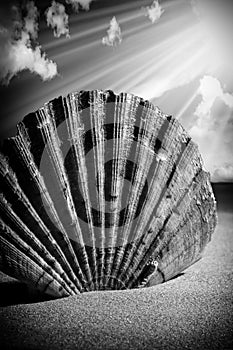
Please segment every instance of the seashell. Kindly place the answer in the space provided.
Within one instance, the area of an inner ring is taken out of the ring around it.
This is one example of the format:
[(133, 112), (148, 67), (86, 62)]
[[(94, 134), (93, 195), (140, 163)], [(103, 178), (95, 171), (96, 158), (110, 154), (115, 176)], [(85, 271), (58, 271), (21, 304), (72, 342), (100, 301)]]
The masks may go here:
[(176, 119), (163, 113), (160, 109), (149, 102), (127, 93), (115, 94), (111, 91), (96, 91), (71, 92), (67, 97), (56, 98), (26, 117), (17, 126), (17, 135), (4, 141), (1, 147), (0, 166), (0, 183), (1, 189), (0, 204), (1, 226), (0, 267), (2, 271), (27, 283), (56, 298), (93, 290), (121, 289), (151, 286), (169, 280), (199, 259), (216, 226), (216, 204), (210, 182), (209, 173), (204, 170), (202, 160), (197, 146)]

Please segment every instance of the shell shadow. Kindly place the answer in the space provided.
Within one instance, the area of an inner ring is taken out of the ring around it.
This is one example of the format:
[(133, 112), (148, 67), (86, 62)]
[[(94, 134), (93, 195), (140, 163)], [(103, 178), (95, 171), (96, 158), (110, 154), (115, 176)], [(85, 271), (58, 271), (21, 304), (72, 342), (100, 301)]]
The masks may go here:
[(182, 272), (180, 273), (166, 281), (164, 283), (168, 282), (172, 280), (174, 280), (183, 276), (184, 274), (185, 276), (185, 272)]
[[(41, 293), (35, 289), (22, 282), (15, 280), (17, 281), (0, 282), (0, 293), (1, 297), (0, 302), (0, 307), (4, 307), (13, 305), (39, 303), (47, 301), (57, 299), (49, 295)], [(186, 273), (182, 272), (175, 276), (164, 283), (174, 280), (183, 276)]]
[(0, 306), (3, 307), (12, 305), (23, 304), (35, 303), (42, 302), (54, 299), (54, 297), (41, 293), (37, 290), (33, 289), (26, 284), (22, 282), (18, 281), (11, 281), (7, 282), (1, 282), (0, 285), (0, 296), (1, 294), (0, 302)]

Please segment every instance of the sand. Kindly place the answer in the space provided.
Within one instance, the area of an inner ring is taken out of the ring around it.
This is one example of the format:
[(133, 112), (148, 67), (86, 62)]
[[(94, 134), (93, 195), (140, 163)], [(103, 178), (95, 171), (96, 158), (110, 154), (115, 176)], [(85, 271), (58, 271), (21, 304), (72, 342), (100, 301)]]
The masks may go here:
[[(92, 292), (69, 298), (34, 303), (23, 300), (24, 304), (6, 306), (0, 308), (0, 348), (25, 349), (125, 349), (233, 349), (233, 211), (223, 211), (219, 210), (219, 223), (211, 241), (206, 250), (203, 258), (178, 277), (163, 284), (149, 288), (136, 290), (101, 292)], [(16, 301), (13, 296), (19, 289), (19, 283), (11, 281), (11, 293), (12, 303)], [(8, 282), (6, 278), (2, 283), (6, 286)], [(2, 295), (1, 300), (8, 299)]]

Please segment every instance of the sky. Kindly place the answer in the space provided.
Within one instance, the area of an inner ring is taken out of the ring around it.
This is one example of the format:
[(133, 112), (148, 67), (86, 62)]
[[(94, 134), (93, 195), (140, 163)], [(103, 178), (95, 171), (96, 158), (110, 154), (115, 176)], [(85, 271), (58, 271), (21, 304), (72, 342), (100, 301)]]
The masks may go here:
[(163, 0), (159, 1), (135, 0), (99, 0), (21, 1), (1, 0), (0, 5), (0, 139), (15, 135), (17, 123), (27, 114), (39, 108), (46, 102), (58, 96), (67, 94), (72, 91), (100, 89), (110, 89), (117, 93), (124, 92), (132, 93), (149, 100), (161, 108), (164, 113), (171, 115), (178, 119), (198, 145), (206, 168), (210, 173), (212, 182), (233, 182), (233, 20), (233, 0)]

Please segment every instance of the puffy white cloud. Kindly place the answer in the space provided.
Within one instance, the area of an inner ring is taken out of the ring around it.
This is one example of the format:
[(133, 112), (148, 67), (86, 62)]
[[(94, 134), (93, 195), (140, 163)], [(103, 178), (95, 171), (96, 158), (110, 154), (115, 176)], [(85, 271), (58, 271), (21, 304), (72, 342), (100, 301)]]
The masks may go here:
[(45, 52), (42, 54), (40, 45), (35, 47), (36, 48), (32, 48), (30, 40), (29, 34), (25, 32), (22, 32), (20, 40), (14, 41), (6, 40), (2, 49), (2, 55), (0, 59), (0, 79), (3, 85), (8, 85), (11, 79), (19, 72), (28, 69), (30, 72), (35, 73), (41, 76), (42, 80), (48, 80), (53, 78), (57, 73), (57, 64), (46, 58)]
[(78, 12), (80, 8), (81, 8), (87, 11), (90, 9), (90, 3), (94, 0), (66, 0), (67, 5), (68, 4), (71, 4), (73, 8), (76, 12)]
[(10, 31), (8, 28), (2, 27), (0, 31), (0, 44), (1, 48), (0, 65), (0, 82), (4, 85), (8, 85), (11, 79), (19, 72), (25, 70), (29, 70), (30, 72), (38, 74), (44, 80), (52, 79), (57, 73), (57, 64), (47, 58), (45, 53), (42, 53), (41, 48), (35, 41), (38, 35), (38, 11), (33, 1), (31, 1), (26, 4), (25, 10), (27, 11), (27, 15), (23, 18), (18, 7), (14, 6), (13, 9), (15, 16), (12, 29)]
[(233, 107), (233, 96), (228, 93), (224, 93), (221, 86), (220, 82), (215, 78), (211, 76), (204, 76), (201, 80), (200, 82), (199, 93), (202, 97), (202, 100), (198, 106), (195, 111), (195, 115), (199, 118), (201, 123), (201, 117), (205, 118), (209, 117), (211, 113), (211, 109), (216, 99), (219, 98), (229, 107)]
[(119, 25), (117, 21), (115, 16), (111, 19), (109, 28), (107, 31), (107, 36), (103, 37), (102, 39), (102, 43), (103, 45), (114, 46), (121, 43), (122, 39), (121, 30)]
[(226, 163), (214, 170), (212, 177), (212, 181), (215, 182), (233, 182), (233, 164)]
[(38, 21), (39, 13), (33, 1), (29, 1), (26, 5), (27, 15), (24, 19), (24, 26), (25, 30), (29, 35), (30, 33), (31, 38), (35, 40), (38, 36)]
[(154, 23), (161, 17), (164, 12), (164, 11), (159, 3), (159, 2), (160, 1), (156, 0), (150, 5), (152, 6), (148, 6), (144, 8), (142, 8), (146, 10), (146, 14), (144, 15), (148, 16), (152, 23)]
[(66, 35), (66, 37), (69, 37), (69, 31), (68, 16), (65, 11), (65, 6), (62, 4), (55, 1), (53, 1), (51, 5), (46, 11), (45, 13), (47, 21), (47, 25), (52, 27), (54, 31), (53, 32), (55, 37), (59, 37), (62, 35)]
[(233, 96), (227, 92), (224, 91), (219, 81), (215, 78), (211, 76), (205, 76), (200, 80), (199, 93), (202, 98), (194, 113), (196, 117), (195, 124), (190, 128), (189, 132), (192, 137), (198, 144), (205, 163), (206, 167), (210, 172), (212, 181), (230, 181), (231, 177), (233, 179), (231, 171), (233, 167), (233, 155), (232, 151), (233, 147)]

